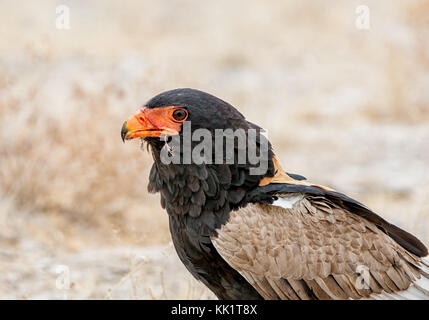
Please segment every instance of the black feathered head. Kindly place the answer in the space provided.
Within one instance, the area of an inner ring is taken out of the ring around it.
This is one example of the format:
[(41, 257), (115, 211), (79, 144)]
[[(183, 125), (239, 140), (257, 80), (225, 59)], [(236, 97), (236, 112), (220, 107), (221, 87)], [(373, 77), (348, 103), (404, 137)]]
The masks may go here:
[(242, 114), (230, 104), (210, 94), (198, 90), (187, 88), (181, 88), (164, 92), (157, 95), (151, 99), (132, 117), (125, 122), (122, 129), (122, 136), (124, 140), (133, 139), (139, 137), (155, 137), (159, 138), (162, 134), (171, 135), (180, 134), (183, 122), (187, 121), (191, 122), (193, 130), (200, 128), (210, 129), (209, 130), (230, 128), (235, 129), (250, 129), (248, 128), (260, 129), (259, 127), (248, 122)]
[[(228, 103), (210, 94), (194, 89), (185, 88), (167, 91), (157, 95), (151, 99), (133, 116), (124, 123), (121, 134), (124, 140), (134, 139), (139, 137), (144, 139), (155, 151), (155, 153), (159, 153), (163, 147), (171, 147), (167, 144), (170, 137), (178, 136), (183, 147), (187, 142), (183, 141), (186, 127), (190, 130), (191, 135), (198, 130), (205, 129), (212, 140), (219, 137), (217, 133), (222, 132), (223, 161), (232, 164), (256, 167), (258, 160), (265, 159), (267, 163), (265, 172), (260, 171), (257, 175), (266, 176), (273, 176), (271, 159), (273, 155), (268, 140), (261, 134), (262, 129), (256, 125), (247, 121), (238, 110)], [(219, 150), (215, 149), (215, 144), (210, 141), (210, 148), (212, 152), (209, 158), (205, 157), (206, 160), (210, 159), (209, 163), (215, 163), (216, 152), (219, 156)], [(232, 156), (228, 158), (228, 145), (225, 140), (232, 139), (234, 144)], [(190, 145), (194, 148), (200, 141), (193, 136), (187, 136)], [(180, 154), (190, 153), (193, 151), (182, 148), (173, 151)], [(249, 148), (255, 148), (256, 161), (251, 159)], [(245, 140), (244, 147), (240, 144), (240, 137)], [(267, 144), (265, 150), (261, 147), (263, 143)], [(155, 154), (155, 162), (159, 158)], [(239, 155), (241, 151), (244, 158)], [(219, 146), (218, 141), (216, 141), (216, 146)], [(183, 162), (188, 165), (191, 162)], [(253, 134), (248, 133), (253, 130)], [(239, 161), (245, 158), (243, 162)]]

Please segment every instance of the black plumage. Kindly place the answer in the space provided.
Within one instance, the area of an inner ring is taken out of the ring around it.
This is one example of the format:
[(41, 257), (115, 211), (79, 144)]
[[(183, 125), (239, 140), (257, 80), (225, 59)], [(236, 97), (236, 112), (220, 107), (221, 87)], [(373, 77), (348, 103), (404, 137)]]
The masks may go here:
[[(245, 196), (248, 191), (256, 187), (263, 176), (273, 176), (273, 165), (270, 160), (266, 174), (258, 176), (249, 175), (249, 165), (227, 164), (210, 164), (206, 165), (186, 164), (172, 164), (166, 165), (161, 162), (159, 154), (161, 149), (164, 145), (155, 138), (148, 138), (144, 140), (149, 144), (155, 161), (151, 170), (148, 192), (161, 192), (161, 203), (169, 215), (172, 239), (179, 257), (188, 269), (196, 278), (204, 283), (221, 299), (234, 299), (239, 298), (250, 299), (261, 298), (255, 289), (236, 271), (225, 262), (216, 251), (211, 243), (210, 236), (216, 234), (216, 230), (228, 220), (229, 212), (245, 204)], [(145, 104), (150, 108), (159, 108), (172, 105), (186, 107), (188, 111), (193, 130), (203, 127), (210, 130), (231, 128), (238, 129), (260, 128), (250, 123), (234, 108), (229, 104), (209, 94), (190, 89), (179, 89), (164, 93), (153, 98)], [(272, 150), (268, 152), (272, 157)]]
[[(239, 150), (234, 140), (234, 161), (230, 164), (224, 156), (222, 163), (215, 163), (214, 157), (210, 163), (166, 164), (161, 161), (161, 151), (166, 142), (154, 136), (145, 136), (144, 140), (150, 148), (154, 161), (149, 177), (148, 192), (161, 194), (161, 205), (168, 213), (170, 230), (173, 243), (179, 257), (191, 274), (206, 285), (221, 299), (260, 299), (270, 294), (260, 288), (269, 284), (265, 281), (258, 287), (250, 284), (247, 279), (224, 259), (214, 245), (213, 239), (217, 238), (220, 228), (229, 222), (231, 213), (252, 204), (271, 204), (284, 194), (300, 194), (310, 197), (321, 197), (338, 208), (351, 212), (373, 223), (386, 234), (411, 253), (419, 257), (427, 255), (427, 249), (417, 238), (386, 221), (358, 202), (340, 193), (308, 184), (302, 175), (281, 173), (276, 166), (274, 155), (270, 144), (262, 134), (262, 129), (256, 125), (247, 121), (244, 116), (228, 103), (207, 93), (192, 89), (176, 89), (159, 94), (144, 104), (149, 111), (174, 106), (184, 108), (188, 113), (187, 121), (192, 124), (192, 131), (203, 127), (214, 134), (216, 129), (243, 129), (247, 138), (249, 129), (257, 129), (257, 134), (254, 141), (258, 152), (263, 142), (268, 144), (267, 165), (266, 171), (260, 174), (251, 174), (250, 170), (258, 166), (258, 163), (251, 163), (246, 157), (246, 163), (238, 163), (237, 158)], [(310, 288), (305, 281), (299, 280), (289, 287), (292, 297), (299, 296), (298, 291), (294, 292), (292, 286), (303, 288), (306, 298), (320, 298), (328, 295), (320, 291), (315, 284)], [(272, 183), (261, 185), (262, 181), (275, 177), (279, 174), (286, 176), (286, 183)], [(124, 140), (127, 136), (127, 128), (125, 123), (121, 133)], [(182, 148), (173, 151), (183, 156), (186, 151)], [(275, 286), (289, 286), (287, 281)], [(199, 141), (192, 141), (193, 148)], [(181, 130), (178, 139), (183, 139)], [(273, 297), (279, 297), (276, 292)]]

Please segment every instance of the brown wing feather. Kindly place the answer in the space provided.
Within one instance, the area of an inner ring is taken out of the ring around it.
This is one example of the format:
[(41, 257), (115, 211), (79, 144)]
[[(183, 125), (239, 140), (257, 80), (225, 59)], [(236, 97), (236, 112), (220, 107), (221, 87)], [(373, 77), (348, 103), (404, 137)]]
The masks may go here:
[[(299, 196), (292, 208), (287, 209), (278, 206), (265, 204), (251, 204), (239, 210), (231, 212), (229, 221), (219, 229), (217, 236), (212, 237), (213, 244), (220, 254), (232, 267), (240, 272), (265, 299), (355, 299), (368, 297), (372, 294), (381, 293), (383, 289), (387, 292), (396, 292), (408, 288), (415, 279), (419, 277), (419, 258), (410, 253), (372, 223), (364, 218), (356, 215), (322, 197), (314, 197), (306, 195), (289, 194), (284, 196)], [(364, 269), (368, 271), (369, 278), (366, 286), (361, 288), (361, 273)]]
[(343, 194), (339, 193), (332, 189), (325, 186), (310, 183), (304, 179), (295, 179), (284, 171), (276, 157), (273, 157), (274, 172), (274, 176), (261, 179), (259, 185), (262, 189), (274, 187), (274, 189), (280, 186), (289, 189), (287, 193), (291, 192), (289, 188), (308, 188), (306, 193), (310, 191), (308, 194), (320, 193), (324, 194), (325, 198), (334, 199), (338, 202), (342, 203), (342, 207), (374, 223), (403, 247), (416, 255), (420, 257), (424, 257), (428, 255), (428, 250), (421, 241), (411, 234), (386, 221), (375, 213), (367, 208), (362, 204), (350, 198)]

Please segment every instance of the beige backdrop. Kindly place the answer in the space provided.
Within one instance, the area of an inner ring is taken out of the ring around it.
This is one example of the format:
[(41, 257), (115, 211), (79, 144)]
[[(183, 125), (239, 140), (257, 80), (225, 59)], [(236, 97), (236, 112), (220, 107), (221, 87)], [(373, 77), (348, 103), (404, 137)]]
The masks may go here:
[[(151, 157), (139, 149), (139, 142), (121, 144), (120, 129), (123, 121), (155, 93), (178, 87), (193, 87), (212, 93), (233, 104), (252, 121), (266, 128), (283, 167), (306, 176), (315, 182), (333, 187), (365, 203), (390, 221), (414, 233), (429, 245), (429, 1), (283, 1), (199, 1), (195, 0), (151, 1), (14, 1), (1, 1), (0, 27), (0, 298), (205, 298), (213, 296), (189, 277), (170, 246), (166, 214), (160, 208), (158, 196), (146, 194), (146, 186)], [(358, 29), (356, 8), (364, 3), (370, 10), (370, 30)], [(63, 4), (69, 8), (69, 29), (56, 29), (57, 6)]]

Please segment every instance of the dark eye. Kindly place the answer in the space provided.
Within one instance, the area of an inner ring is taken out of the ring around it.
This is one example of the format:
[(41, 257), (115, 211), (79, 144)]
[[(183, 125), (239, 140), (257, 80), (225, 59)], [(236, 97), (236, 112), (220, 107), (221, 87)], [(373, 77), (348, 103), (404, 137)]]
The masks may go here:
[(181, 121), (185, 120), (187, 116), (187, 112), (185, 110), (181, 109), (178, 109), (173, 112), (173, 118), (177, 121)]

